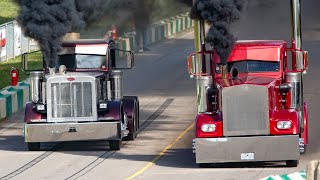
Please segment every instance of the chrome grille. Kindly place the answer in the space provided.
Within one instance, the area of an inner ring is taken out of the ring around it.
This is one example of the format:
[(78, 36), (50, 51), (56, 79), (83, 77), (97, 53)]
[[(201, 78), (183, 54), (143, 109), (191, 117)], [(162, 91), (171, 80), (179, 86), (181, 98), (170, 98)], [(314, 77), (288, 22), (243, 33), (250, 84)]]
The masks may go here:
[(77, 121), (89, 121), (96, 120), (96, 92), (93, 92), (95, 85), (95, 79), (91, 77), (89, 78), (81, 77), (77, 77), (75, 81), (69, 81), (65, 78), (59, 77), (54, 78), (50, 78), (47, 83), (48, 89), (47, 88), (48, 94), (47, 100), (48, 112), (48, 121), (54, 122)]
[(92, 90), (91, 92), (92, 87), (90, 82), (86, 82), (82, 83), (76, 82), (78, 83), (53, 83), (51, 86), (51, 93), (52, 91), (51, 98), (53, 99), (52, 110), (52, 118), (78, 117), (92, 117)]
[(269, 116), (268, 95), (268, 91), (267, 87), (263, 86), (249, 85), (242, 85), (236, 86), (223, 88), (222, 93), (222, 101), (223, 123), (223, 131), (225, 136), (230, 136), (253, 135), (264, 135), (269, 134)]

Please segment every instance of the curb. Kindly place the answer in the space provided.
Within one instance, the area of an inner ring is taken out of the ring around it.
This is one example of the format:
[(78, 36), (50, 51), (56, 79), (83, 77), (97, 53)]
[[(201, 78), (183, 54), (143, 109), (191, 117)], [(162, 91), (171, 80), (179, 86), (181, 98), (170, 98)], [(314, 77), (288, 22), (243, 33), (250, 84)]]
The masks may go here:
[[(147, 29), (146, 34), (147, 39), (144, 41), (146, 46), (149, 46), (171, 37), (172, 36), (178, 33), (192, 28), (194, 24), (192, 19), (189, 18), (188, 13), (183, 14), (160, 21), (153, 24)], [(10, 117), (11, 114), (24, 109), (25, 104), (30, 100), (30, 83), (26, 80), (21, 82), (16, 86), (8, 86), (0, 90), (0, 120)], [(117, 44), (117, 48), (134, 51), (135, 49), (135, 36), (134, 32), (128, 32), (122, 37), (116, 40)], [(124, 57), (126, 54), (126, 52), (117, 51), (116, 57)]]
[(306, 180), (306, 171), (299, 171), (301, 172), (297, 172), (289, 174), (278, 175), (274, 175), (260, 179), (261, 180)]

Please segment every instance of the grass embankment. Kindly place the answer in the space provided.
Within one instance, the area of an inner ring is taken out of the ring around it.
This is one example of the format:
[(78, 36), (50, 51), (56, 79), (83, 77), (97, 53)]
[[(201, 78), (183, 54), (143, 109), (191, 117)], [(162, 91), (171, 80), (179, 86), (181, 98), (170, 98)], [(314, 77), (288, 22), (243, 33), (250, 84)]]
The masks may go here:
[[(19, 81), (22, 81), (29, 77), (29, 72), (25, 71), (22, 70), (21, 56), (20, 56), (15, 59), (12, 59), (7, 62), (0, 62), (0, 89), (10, 85), (11, 83), (11, 76), (10, 72), (12, 67), (13, 67), (19, 70)], [(35, 52), (37, 53), (33, 53), (28, 56), (28, 69), (32, 70), (41, 69), (42, 67), (42, 56), (40, 52)]]
[(0, 0), (0, 25), (6, 23), (10, 21), (13, 21), (17, 15), (18, 11), (18, 5), (13, 2), (13, 0)]

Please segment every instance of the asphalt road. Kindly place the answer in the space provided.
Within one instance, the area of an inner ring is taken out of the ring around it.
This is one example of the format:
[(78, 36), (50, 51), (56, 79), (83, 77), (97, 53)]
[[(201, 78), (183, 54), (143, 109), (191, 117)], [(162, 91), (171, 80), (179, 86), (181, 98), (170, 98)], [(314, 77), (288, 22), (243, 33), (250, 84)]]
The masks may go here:
[[(310, 52), (310, 69), (304, 80), (305, 90), (305, 99), (309, 106), (309, 127), (310, 139), (307, 153), (301, 157), (300, 163), (297, 168), (288, 168), (281, 164), (259, 164), (255, 163), (245, 164), (230, 164), (206, 168), (199, 168), (195, 163), (191, 148), (194, 131), (192, 125), (196, 112), (195, 80), (188, 77), (185, 57), (193, 51), (193, 36), (192, 31), (181, 34), (169, 40), (150, 47), (151, 51), (136, 55), (136, 66), (134, 70), (125, 72), (125, 95), (138, 95), (140, 99), (142, 127), (137, 139), (132, 142), (125, 143), (120, 151), (110, 151), (106, 142), (86, 142), (52, 143), (44, 144), (43, 151), (35, 152), (28, 152), (23, 141), (22, 132), (22, 125), (23, 113), (18, 113), (0, 124), (0, 179), (125, 179), (131, 177), (138, 179), (218, 179), (235, 180), (258, 179), (273, 174), (280, 174), (293, 172), (305, 169), (309, 160), (320, 158), (320, 142), (318, 142), (320, 123), (318, 122), (320, 102), (320, 87), (318, 77), (320, 77), (320, 63), (317, 59), (320, 55), (318, 49), (320, 45), (320, 27), (317, 18), (320, 14), (316, 8), (319, 3), (315, 1), (303, 1), (303, 24), (304, 48)], [(289, 1), (268, 0), (259, 2), (252, 0), (242, 20), (233, 27), (239, 39), (290, 39)]]

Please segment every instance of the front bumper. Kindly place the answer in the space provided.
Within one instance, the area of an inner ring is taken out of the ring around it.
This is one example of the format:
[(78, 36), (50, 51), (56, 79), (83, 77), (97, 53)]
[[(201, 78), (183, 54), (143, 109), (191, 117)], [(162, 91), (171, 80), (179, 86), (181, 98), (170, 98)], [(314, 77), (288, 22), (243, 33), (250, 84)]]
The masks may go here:
[(236, 162), (241, 162), (274, 161), (298, 160), (300, 156), (299, 145), (299, 135), (287, 135), (285, 136), (266, 136), (244, 137), (211, 138), (198, 138), (194, 139), (195, 151), (196, 159), (196, 163), (213, 163)]
[(31, 124), (25, 124), (24, 129), (25, 142), (51, 142), (72, 141), (76, 141), (99, 140), (117, 140), (121, 139), (122, 133), (121, 134), (120, 122), (91, 122), (89, 123), (53, 123)]

